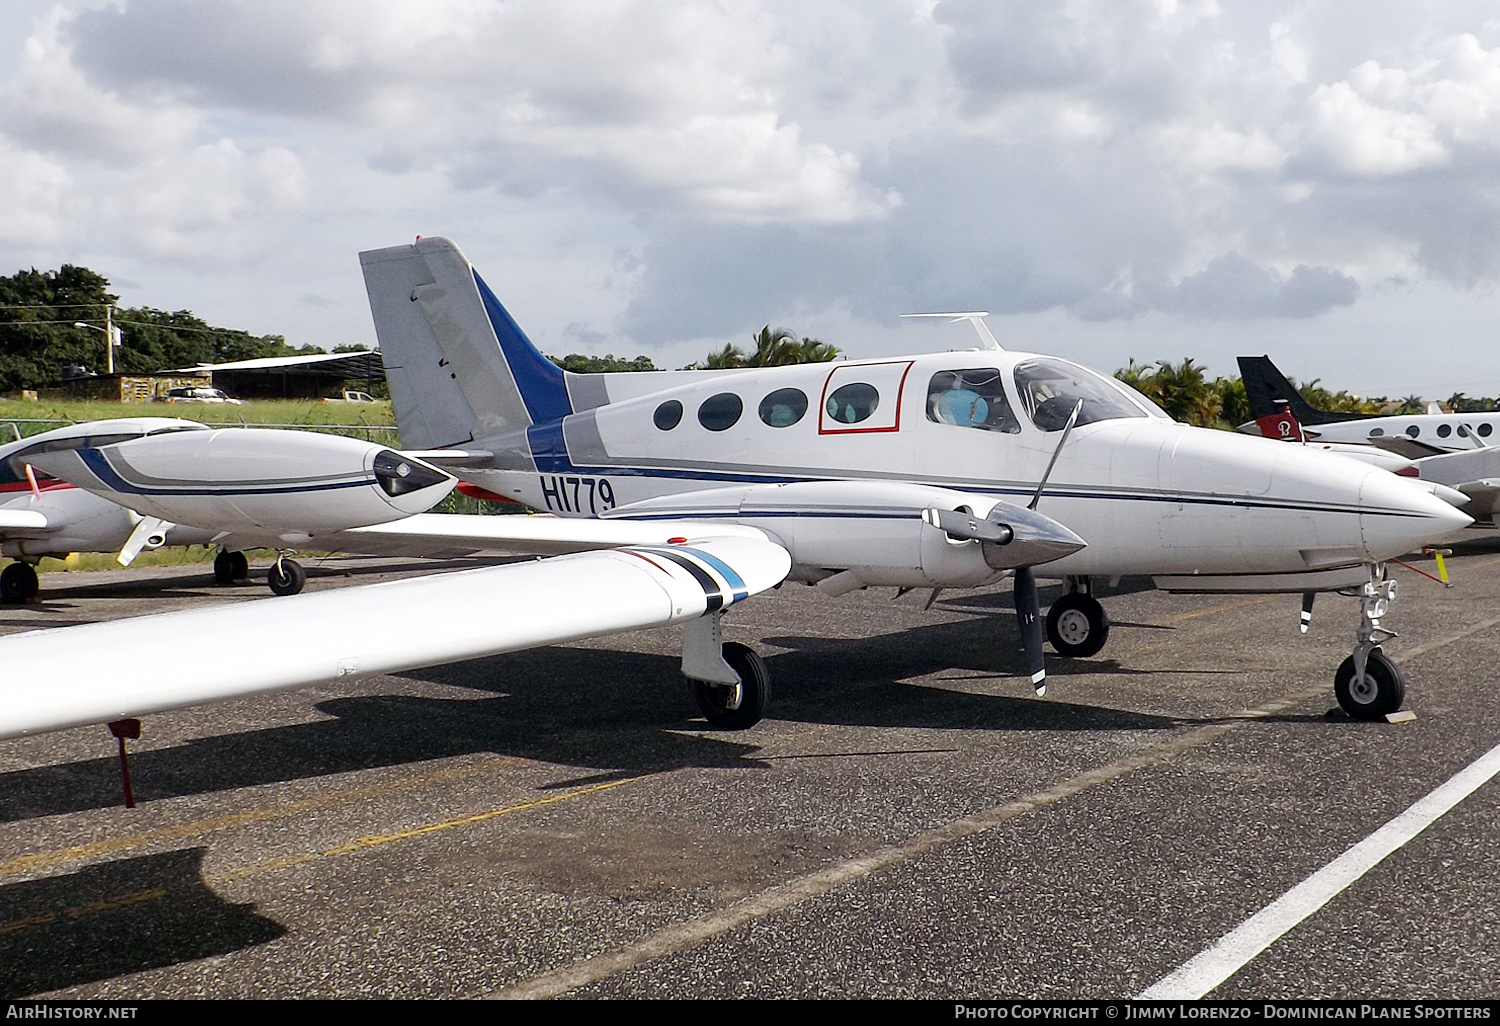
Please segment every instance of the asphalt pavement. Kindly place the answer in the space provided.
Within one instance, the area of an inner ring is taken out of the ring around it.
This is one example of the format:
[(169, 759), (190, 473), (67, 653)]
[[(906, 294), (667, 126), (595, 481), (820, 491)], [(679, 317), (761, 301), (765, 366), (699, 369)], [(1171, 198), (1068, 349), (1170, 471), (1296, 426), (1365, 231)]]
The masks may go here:
[[(1008, 586), (939, 596), (872, 588), (835, 599), (791, 583), (732, 609), (724, 633), (766, 655), (773, 687), (766, 720), (742, 733), (707, 730), (677, 669), (681, 628), (650, 631), (154, 715), (129, 750), (138, 808), (123, 808), (115, 742), (101, 726), (0, 743), (0, 995), (130, 999), (159, 997), (1126, 998), (1151, 988), (1500, 744), (1494, 668), (1500, 664), (1500, 539), (1477, 531), (1449, 561), (1451, 589), (1399, 568), (1400, 593), (1385, 623), (1402, 634), (1385, 648), (1407, 673), (1409, 723), (1354, 722), (1335, 710), (1332, 673), (1353, 645), (1357, 600), (1321, 596), (1310, 634), (1299, 635), (1297, 596), (1169, 596), (1131, 578), (1098, 592), (1114, 624), (1109, 645), (1093, 659), (1050, 658), (1047, 697), (1035, 698), (1024, 674)], [(1500, 782), (1489, 780), (1266, 944), (1206, 992), (1213, 998), (1492, 998), (1500, 996)], [(224, 589), (192, 567), (44, 575), (38, 602), (0, 608), (0, 634), (231, 601), (274, 601), (260, 579)], [(342, 587), (467, 564), (333, 559), (310, 568), (310, 589)], [(230, 644), (186, 637), (162, 660), (246, 660), (277, 639), (245, 636)]]

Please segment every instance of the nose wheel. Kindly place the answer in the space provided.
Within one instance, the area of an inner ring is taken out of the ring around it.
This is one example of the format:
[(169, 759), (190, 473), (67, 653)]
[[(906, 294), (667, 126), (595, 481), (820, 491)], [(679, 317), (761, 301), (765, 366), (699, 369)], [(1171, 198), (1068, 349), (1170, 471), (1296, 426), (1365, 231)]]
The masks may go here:
[(39, 593), (39, 581), (34, 567), (27, 562), (17, 561), (8, 565), (0, 574), (0, 599), (7, 603), (18, 603), (28, 601)]
[(1335, 694), (1340, 705), (1352, 719), (1377, 720), (1399, 710), (1404, 701), (1406, 682), (1401, 669), (1377, 647), (1367, 654), (1363, 674), (1356, 671), (1355, 659), (1352, 655), (1344, 660), (1335, 675)]
[(1065, 657), (1082, 658), (1097, 654), (1106, 644), (1110, 629), (1110, 621), (1101, 604), (1084, 590), (1067, 592), (1051, 605), (1046, 622), (1046, 634), (1055, 652)]
[(1340, 705), (1352, 719), (1378, 720), (1399, 710), (1404, 701), (1406, 682), (1401, 669), (1382, 652), (1380, 645), (1396, 637), (1395, 632), (1381, 626), (1380, 619), (1387, 612), (1396, 592), (1396, 582), (1386, 579), (1383, 564), (1370, 564), (1370, 581), (1360, 588), (1361, 620), (1353, 653), (1343, 661), (1335, 676), (1335, 695)]

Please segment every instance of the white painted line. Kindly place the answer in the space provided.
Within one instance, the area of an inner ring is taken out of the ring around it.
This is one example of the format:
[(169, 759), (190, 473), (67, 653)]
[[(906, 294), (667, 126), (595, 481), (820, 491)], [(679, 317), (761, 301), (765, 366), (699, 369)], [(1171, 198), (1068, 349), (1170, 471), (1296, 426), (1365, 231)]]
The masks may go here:
[(1234, 929), (1216, 943), (1138, 995), (1139, 1000), (1197, 1000), (1214, 990), (1287, 932), (1312, 914), (1500, 772), (1500, 745), (1496, 746), (1396, 817)]

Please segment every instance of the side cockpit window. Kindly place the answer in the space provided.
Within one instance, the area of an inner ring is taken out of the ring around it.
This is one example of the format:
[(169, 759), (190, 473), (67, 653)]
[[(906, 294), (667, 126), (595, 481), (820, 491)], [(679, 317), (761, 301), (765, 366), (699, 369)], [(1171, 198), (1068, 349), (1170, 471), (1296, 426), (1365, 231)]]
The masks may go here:
[(1032, 359), (1018, 364), (1013, 371), (1021, 404), (1038, 428), (1046, 432), (1063, 430), (1077, 403), (1083, 402), (1076, 423), (1080, 425), (1115, 419), (1148, 417), (1153, 415), (1129, 396), (1124, 387), (1117, 382), (1072, 364), (1050, 359)]
[(1006, 397), (998, 367), (941, 371), (933, 375), (929, 385), (926, 408), (928, 420), (951, 425), (1018, 434), (1020, 426)]

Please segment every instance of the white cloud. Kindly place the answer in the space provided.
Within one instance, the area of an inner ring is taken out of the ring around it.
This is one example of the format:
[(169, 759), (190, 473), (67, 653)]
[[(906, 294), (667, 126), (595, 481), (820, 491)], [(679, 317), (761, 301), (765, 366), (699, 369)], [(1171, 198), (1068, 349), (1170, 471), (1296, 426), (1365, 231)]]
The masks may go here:
[(836, 323), (880, 324), (904, 310), (983, 306), (1013, 318), (1059, 317), (1095, 328), (1172, 320), (1225, 331), (1273, 318), (1283, 327), (1361, 316), (1391, 282), (1440, 282), (1477, 297), (1500, 281), (1500, 26), (1482, 0), (1271, 0), (1262, 6), (1191, 0), (878, 0), (808, 4), (803, 0), (723, 0), (710, 6), (622, 0), (496, 3), (490, 0), (65, 0), (29, 28), (0, 25), (0, 76), (0, 194), (26, 213), (0, 226), (0, 257), (35, 263), (43, 252), (118, 260), (143, 282), (171, 267), (221, 271), (201, 285), (214, 294), (266, 292), (266, 274), (290, 275), (288, 295), (328, 296), (330, 304), (292, 303), (286, 313), (346, 341), (369, 328), (351, 252), (420, 234), (453, 234), (522, 307), (537, 338), (620, 351), (741, 336), (768, 321), (793, 323), (837, 310)]
[(123, 100), (114, 92), (93, 87), (72, 63), (70, 49), (65, 41), (66, 11), (58, 6), (39, 18), (21, 46), (14, 76), (0, 91), (0, 130), (38, 149), (102, 161), (137, 161), (168, 150), (186, 140), (196, 124), (194, 112), (178, 106), (133, 104)]
[(62, 213), (72, 179), (63, 164), (40, 154), (23, 150), (0, 141), (0, 208), (7, 212), (0, 219), (0, 241), (21, 246), (51, 246), (63, 235)]

